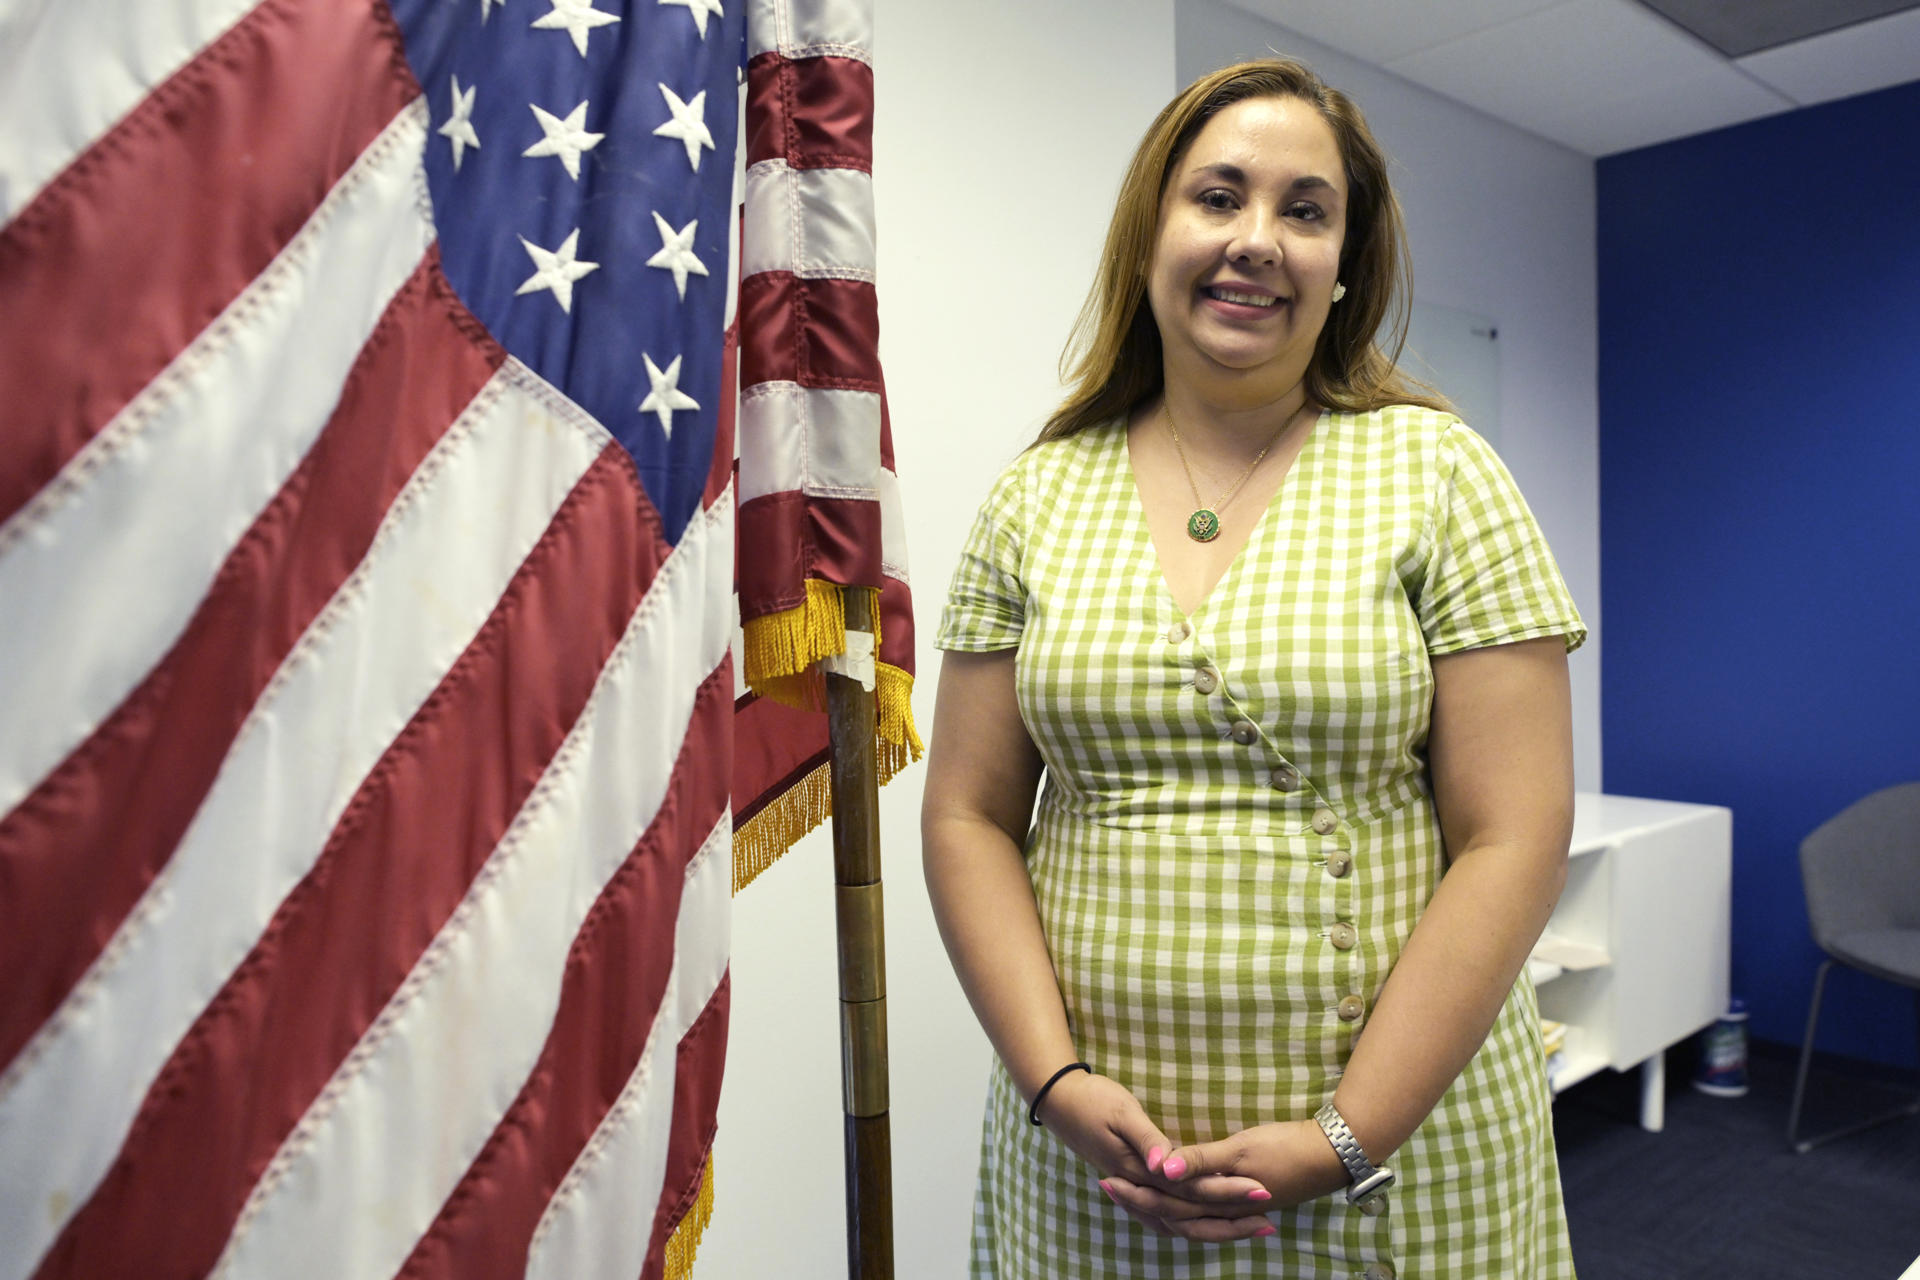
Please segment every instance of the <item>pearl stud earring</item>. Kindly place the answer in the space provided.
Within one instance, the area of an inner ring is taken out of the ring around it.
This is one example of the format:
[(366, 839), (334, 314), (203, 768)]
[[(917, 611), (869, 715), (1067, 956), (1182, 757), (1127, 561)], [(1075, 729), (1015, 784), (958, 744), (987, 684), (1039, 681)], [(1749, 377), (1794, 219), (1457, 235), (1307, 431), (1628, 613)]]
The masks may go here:
[(1346, 286), (1342, 283), (1336, 282), (1331, 294), (1332, 301), (1336, 303), (1343, 299), (1347, 292)]

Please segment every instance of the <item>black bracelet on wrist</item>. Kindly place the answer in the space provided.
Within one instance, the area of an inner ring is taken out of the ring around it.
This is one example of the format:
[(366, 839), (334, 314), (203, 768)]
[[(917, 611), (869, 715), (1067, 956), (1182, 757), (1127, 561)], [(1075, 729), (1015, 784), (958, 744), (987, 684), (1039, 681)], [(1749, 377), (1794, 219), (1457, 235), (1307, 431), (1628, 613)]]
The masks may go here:
[(1065, 1076), (1075, 1071), (1085, 1071), (1093, 1075), (1093, 1069), (1085, 1062), (1074, 1062), (1056, 1071), (1036, 1092), (1029, 1109), (1030, 1124), (1041, 1127), (1042, 1123), (1038, 1115), (1038, 1108), (1051, 1089)]

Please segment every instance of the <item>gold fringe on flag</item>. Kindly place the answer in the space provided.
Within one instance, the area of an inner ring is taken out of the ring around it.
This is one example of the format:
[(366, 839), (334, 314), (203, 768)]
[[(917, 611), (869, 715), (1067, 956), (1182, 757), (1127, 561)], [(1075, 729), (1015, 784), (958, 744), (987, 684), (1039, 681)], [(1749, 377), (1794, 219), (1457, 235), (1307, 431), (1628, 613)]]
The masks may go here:
[[(846, 651), (846, 615), (843, 592), (862, 591), (868, 598), (876, 654), (880, 643), (879, 591), (868, 587), (843, 587), (817, 579), (806, 579), (804, 604), (744, 622), (743, 659), (746, 683), (756, 693), (797, 709), (825, 712), (825, 679), (817, 663)], [(734, 831), (733, 891), (736, 895), (802, 837), (831, 816), (829, 770), (822, 765)], [(883, 785), (923, 755), (924, 747), (913, 720), (911, 705), (913, 676), (897, 667), (876, 661), (876, 761), (878, 781)]]
[(674, 1229), (664, 1248), (664, 1280), (689, 1280), (696, 1252), (702, 1236), (711, 1219), (714, 1196), (713, 1165), (711, 1152), (709, 1152), (696, 1198)]
[(877, 766), (879, 783), (884, 785), (909, 764), (922, 758), (924, 748), (913, 719), (910, 699), (914, 681), (913, 675), (885, 663), (876, 663), (877, 737)]
[(733, 893), (738, 894), (789, 848), (831, 814), (830, 768), (824, 763), (733, 831)]
[[(743, 624), (745, 680), (753, 691), (799, 710), (825, 711), (824, 679), (816, 664), (823, 658), (841, 655), (846, 649), (845, 613), (841, 586), (809, 577), (805, 582), (805, 602), (796, 607), (748, 620)], [(877, 591), (869, 588), (844, 588), (865, 591), (877, 601)]]

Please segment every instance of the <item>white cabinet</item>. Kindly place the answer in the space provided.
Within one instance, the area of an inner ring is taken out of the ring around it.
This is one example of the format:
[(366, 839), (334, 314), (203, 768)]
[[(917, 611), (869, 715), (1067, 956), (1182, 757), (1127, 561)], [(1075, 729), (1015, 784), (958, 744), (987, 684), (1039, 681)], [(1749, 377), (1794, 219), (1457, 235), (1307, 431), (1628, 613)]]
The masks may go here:
[(1642, 1126), (1657, 1132), (1663, 1125), (1664, 1049), (1712, 1023), (1727, 1006), (1730, 939), (1731, 812), (1724, 808), (1580, 792), (1576, 804), (1568, 881), (1532, 963), (1543, 1017), (1567, 1025), (1564, 1057), (1550, 1077), (1556, 1092), (1603, 1069), (1642, 1069)]

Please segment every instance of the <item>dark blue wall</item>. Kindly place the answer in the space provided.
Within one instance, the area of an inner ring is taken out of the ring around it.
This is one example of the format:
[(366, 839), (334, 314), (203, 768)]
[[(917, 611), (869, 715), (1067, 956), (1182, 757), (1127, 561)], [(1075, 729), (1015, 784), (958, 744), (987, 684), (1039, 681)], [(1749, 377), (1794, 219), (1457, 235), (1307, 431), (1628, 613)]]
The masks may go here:
[[(1734, 813), (1733, 988), (1752, 1004), (1754, 1035), (1797, 1043), (1819, 954), (1810, 940), (1797, 862), (1797, 843), (1811, 828), (1868, 790), (1920, 777), (1920, 83), (1603, 159), (1598, 163), (1598, 223), (1604, 784), (1608, 792), (1728, 805)], [(1848, 974), (1830, 981), (1821, 1047), (1893, 1064), (1915, 1062), (1914, 1001), (1899, 989)]]

